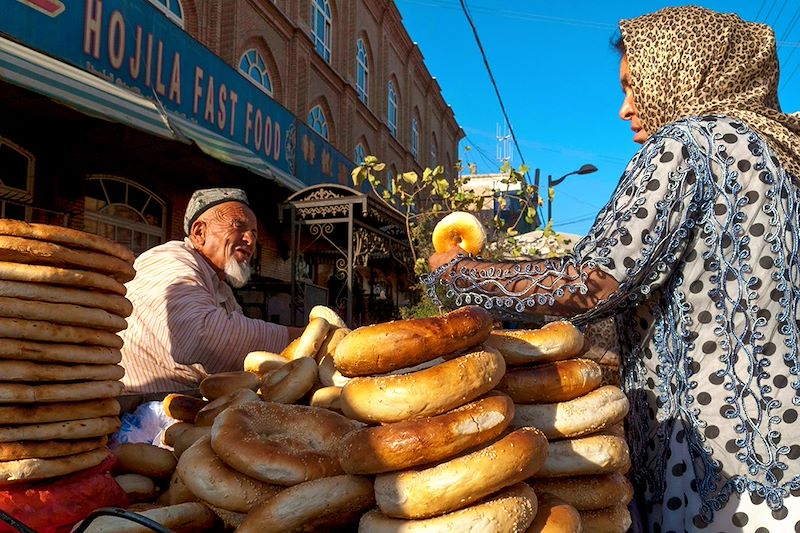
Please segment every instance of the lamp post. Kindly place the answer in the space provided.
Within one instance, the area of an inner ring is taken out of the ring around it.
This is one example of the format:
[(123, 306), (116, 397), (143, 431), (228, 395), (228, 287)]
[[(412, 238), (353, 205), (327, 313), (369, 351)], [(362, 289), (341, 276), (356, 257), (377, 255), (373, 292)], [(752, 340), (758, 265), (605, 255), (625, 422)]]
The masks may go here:
[(577, 170), (570, 172), (555, 180), (552, 180), (552, 176), (548, 175), (548, 225), (552, 220), (552, 199), (550, 195), (550, 189), (563, 182), (568, 176), (576, 174), (581, 175), (588, 174), (598, 171), (597, 167), (591, 164), (584, 164)]

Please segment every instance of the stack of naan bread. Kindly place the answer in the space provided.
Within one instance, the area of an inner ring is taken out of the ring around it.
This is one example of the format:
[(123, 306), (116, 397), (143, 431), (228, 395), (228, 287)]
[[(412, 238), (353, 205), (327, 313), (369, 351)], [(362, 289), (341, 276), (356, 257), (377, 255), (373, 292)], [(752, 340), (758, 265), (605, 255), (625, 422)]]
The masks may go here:
[(125, 297), (124, 283), (134, 278), (133, 255), (129, 249), (104, 238), (67, 228), (0, 219), (0, 483), (42, 479), (67, 474), (97, 465), (110, 454), (106, 446), (107, 435), (119, 429), (119, 405), (115, 399), (122, 391), (123, 368), (119, 365), (122, 340), (116, 333), (126, 328), (125, 318), (131, 314), (131, 304)]
[(330, 530), (348, 523), (363, 532), (461, 530), (546, 532), (561, 531), (626, 531), (630, 520), (626, 507), (632, 492), (625, 475), (630, 462), (620, 423), (628, 404), (617, 387), (604, 384), (602, 371), (594, 361), (583, 359), (585, 344), (582, 334), (568, 322), (553, 323), (538, 330), (493, 331), (490, 314), (478, 307), (466, 307), (437, 318), (403, 320), (363, 327), (351, 332), (330, 310), (316, 308), (303, 335), (282, 353), (252, 352), (245, 361), (245, 371), (211, 375), (200, 384), (202, 399), (174, 393), (163, 400), (167, 414), (181, 420), (164, 433), (164, 443), (172, 447), (178, 464), (169, 478), (167, 465), (152, 481), (167, 489), (158, 496), (152, 484), (128, 474), (120, 480), (134, 499), (158, 500), (163, 515), (190, 512), (196, 523), (207, 522), (209, 510), (237, 532)]
[(627, 507), (633, 495), (632, 487), (625, 475), (630, 467), (630, 458), (621, 423), (629, 408), (628, 399), (616, 385), (606, 384), (612, 373), (593, 360), (586, 358), (595, 356), (585, 350), (587, 343), (578, 330), (569, 322), (552, 322), (537, 330), (494, 330), (485, 343), (498, 349), (504, 356), (509, 369), (495, 389), (511, 396), (515, 403), (514, 427), (535, 426), (545, 433), (549, 442), (549, 453), (544, 465), (528, 481), (538, 494), (547, 493), (565, 502), (580, 512), (583, 531), (625, 532), (632, 523)]

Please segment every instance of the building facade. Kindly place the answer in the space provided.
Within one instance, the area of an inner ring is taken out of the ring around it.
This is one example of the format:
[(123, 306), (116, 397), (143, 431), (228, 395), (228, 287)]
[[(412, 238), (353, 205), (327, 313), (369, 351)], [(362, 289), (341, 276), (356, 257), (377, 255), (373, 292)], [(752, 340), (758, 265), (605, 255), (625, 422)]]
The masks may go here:
[[(259, 219), (259, 253), (253, 267), (262, 278), (279, 282), (292, 280), (289, 228), (278, 219), (279, 205), (300, 189), (326, 183), (348, 185), (353, 165), (366, 155), (376, 155), (392, 173), (443, 165), (450, 176), (456, 175), (457, 147), (463, 133), (391, 0), (84, 0), (73, 2), (19, 0), (10, 4), (0, 23), (0, 188), (0, 216), (64, 225), (106, 236), (131, 247), (136, 254), (161, 242), (183, 237), (182, 220), (188, 196), (197, 188), (223, 185), (245, 187)], [(312, 270), (307, 277), (314, 283), (323, 283)]]

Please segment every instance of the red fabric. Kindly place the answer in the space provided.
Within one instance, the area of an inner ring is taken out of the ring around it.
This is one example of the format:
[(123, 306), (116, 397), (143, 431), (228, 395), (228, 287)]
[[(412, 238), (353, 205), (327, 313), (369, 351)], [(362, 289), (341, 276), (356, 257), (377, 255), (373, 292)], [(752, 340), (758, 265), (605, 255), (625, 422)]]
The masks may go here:
[[(69, 475), (49, 480), (3, 487), (0, 491), (0, 510), (13, 517), (38, 533), (62, 533), (70, 531), (73, 525), (81, 520), (94, 510), (101, 507), (128, 507), (128, 498), (124, 491), (116, 482), (110, 472), (116, 459), (112, 455), (97, 466)], [(0, 533), (13, 532), (18, 531), (0, 520)]]

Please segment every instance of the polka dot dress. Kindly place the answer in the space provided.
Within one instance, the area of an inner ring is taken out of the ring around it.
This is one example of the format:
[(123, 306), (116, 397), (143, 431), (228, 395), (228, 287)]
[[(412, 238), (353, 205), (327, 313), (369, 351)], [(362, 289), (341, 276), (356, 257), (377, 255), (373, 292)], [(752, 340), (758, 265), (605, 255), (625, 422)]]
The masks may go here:
[(627, 426), (634, 466), (631, 470), (648, 531), (800, 531), (800, 430), (798, 418), (798, 318), (800, 311), (800, 196), (794, 179), (784, 172), (759, 135), (739, 120), (707, 115), (670, 124), (651, 137), (630, 164), (618, 188), (587, 237), (576, 245), (576, 264), (596, 264), (619, 281), (619, 291), (578, 321), (615, 311), (623, 348), (623, 385), (632, 404)]

